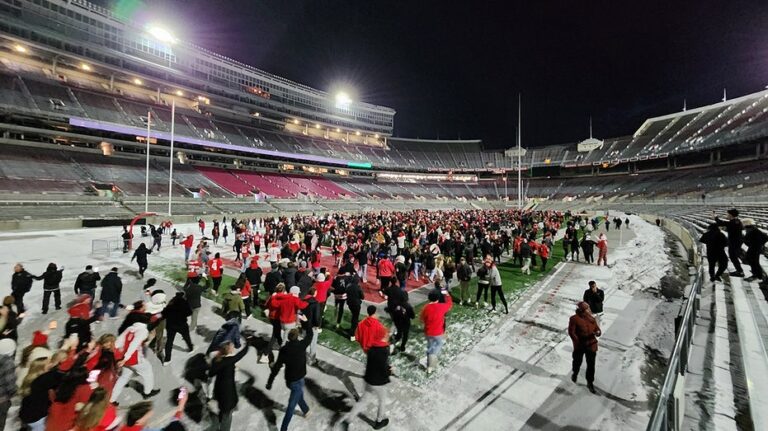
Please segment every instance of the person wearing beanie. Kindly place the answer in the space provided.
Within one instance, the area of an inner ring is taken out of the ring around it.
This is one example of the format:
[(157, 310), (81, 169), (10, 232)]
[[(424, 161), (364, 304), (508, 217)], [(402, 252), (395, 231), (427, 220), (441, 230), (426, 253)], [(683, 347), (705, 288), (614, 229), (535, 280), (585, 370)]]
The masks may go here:
[(14, 359), (16, 351), (16, 342), (8, 338), (0, 339), (0, 429), (5, 429), (8, 412), (10, 408), (12, 399), (18, 390), (15, 371), (16, 368)]
[(39, 276), (33, 278), (37, 280), (43, 280), (43, 288), (44, 292), (42, 308), (42, 314), (47, 314), (49, 307), (50, 297), (53, 293), (54, 298), (54, 302), (56, 310), (61, 310), (61, 304), (60, 283), (62, 279), (63, 267), (59, 269), (55, 263), (49, 263), (49, 264), (45, 272)]
[(352, 420), (356, 419), (368, 403), (371, 396), (377, 400), (377, 413), (372, 427), (377, 430), (386, 427), (390, 421), (385, 416), (385, 408), (387, 401), (385, 387), (389, 383), (392, 372), (392, 368), (389, 362), (388, 331), (382, 326), (374, 329), (371, 335), (373, 343), (367, 351), (367, 358), (364, 379), (365, 385), (363, 394), (354, 406), (351, 411), (342, 417), (341, 422), (348, 425)]
[(573, 344), (572, 367), (572, 375), (571, 379), (575, 384), (584, 357), (586, 357), (587, 366), (586, 377), (589, 391), (594, 394), (596, 392), (593, 385), (595, 370), (595, 365), (596, 353), (598, 349), (598, 342), (597, 337), (601, 336), (601, 330), (596, 320), (590, 311), (590, 305), (582, 300), (577, 306), (576, 313), (569, 318), (568, 332)]
[(724, 226), (728, 235), (728, 255), (734, 267), (735, 271), (728, 273), (733, 277), (744, 277), (744, 273), (741, 264), (742, 246), (744, 241), (743, 234), (743, 226), (739, 216), (739, 211), (734, 208), (727, 211), (727, 220), (722, 220), (716, 216), (715, 221), (716, 225), (721, 227)]
[(87, 265), (84, 272), (80, 273), (77, 278), (74, 287), (75, 295), (86, 294), (90, 296), (90, 304), (92, 305), (95, 295), (95, 291), (97, 287), (97, 282), (102, 279), (97, 269), (94, 269), (92, 265)]
[[(422, 310), (420, 317), (424, 325), (424, 330), (427, 341), (427, 374), (431, 374), (437, 365), (440, 351), (444, 343), (445, 323), (445, 316), (452, 307), (452, 298), (445, 289), (441, 291), (434, 290), (429, 292), (428, 297), (428, 302)], [(444, 298), (444, 302), (440, 301)]]
[(100, 295), (100, 299), (102, 303), (101, 310), (101, 314), (103, 315), (108, 313), (111, 319), (116, 318), (117, 312), (121, 301), (122, 283), (121, 279), (118, 274), (118, 267), (113, 267), (110, 272), (101, 281), (102, 290)]

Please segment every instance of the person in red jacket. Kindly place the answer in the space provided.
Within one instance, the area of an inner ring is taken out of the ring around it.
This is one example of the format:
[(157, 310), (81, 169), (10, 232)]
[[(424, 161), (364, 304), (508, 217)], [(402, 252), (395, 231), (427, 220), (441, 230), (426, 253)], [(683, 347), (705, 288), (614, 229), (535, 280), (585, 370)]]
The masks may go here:
[(549, 248), (546, 244), (542, 242), (539, 247), (539, 255), (541, 259), (542, 263), (541, 268), (541, 272), (544, 272), (546, 269), (547, 262), (549, 258), (550, 252)]
[(273, 295), (270, 299), (270, 307), (275, 309), (281, 325), (283, 340), (287, 340), (287, 332), (296, 327), (297, 316), (297, 312), (307, 306), (306, 302), (298, 298), (300, 291), (297, 285), (290, 288), (288, 295), (286, 293)]
[(367, 312), (368, 316), (359, 323), (355, 332), (355, 339), (360, 345), (364, 353), (367, 353), (370, 347), (379, 346), (381, 339), (380, 334), (382, 329), (387, 332), (387, 330), (376, 315), (377, 309), (375, 305), (369, 305), (367, 308)]
[(183, 246), (184, 246), (185, 260), (185, 262), (189, 260), (189, 256), (192, 248), (194, 244), (194, 236), (190, 234), (183, 240), (178, 243)]
[(379, 260), (377, 267), (379, 280), (380, 280), (380, 288), (379, 293), (382, 297), (385, 296), (390, 283), (394, 277), (395, 271), (394, 265), (391, 260), (384, 258)]
[(220, 253), (217, 252), (214, 256), (214, 258), (208, 261), (208, 274), (211, 278), (213, 286), (212, 287), (216, 295), (218, 295), (218, 290), (221, 284), (222, 280), (223, 262), (220, 257)]
[[(436, 366), (439, 353), (444, 343), (445, 323), (445, 316), (452, 307), (452, 298), (444, 288), (440, 291), (434, 290), (428, 293), (428, 302), (422, 310), (420, 317), (424, 325), (424, 329), (427, 340), (427, 373), (431, 374)], [(440, 302), (441, 298), (444, 298), (445, 302)]]
[(327, 301), (328, 293), (331, 286), (332, 280), (330, 277), (326, 280), (326, 274), (321, 272), (317, 276), (315, 282), (313, 286), (316, 290), (316, 295), (315, 297), (318, 302), (319, 313), (320, 317), (320, 327), (317, 332), (322, 332), (322, 326), (324, 319), (324, 314)]

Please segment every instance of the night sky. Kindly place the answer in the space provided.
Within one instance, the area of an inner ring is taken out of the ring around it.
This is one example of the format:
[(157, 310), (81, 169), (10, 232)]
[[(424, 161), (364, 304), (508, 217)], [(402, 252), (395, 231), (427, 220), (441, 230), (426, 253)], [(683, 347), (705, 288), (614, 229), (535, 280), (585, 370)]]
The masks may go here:
[(523, 93), (523, 145), (528, 147), (575, 142), (587, 137), (589, 116), (593, 117), (596, 138), (631, 135), (647, 117), (679, 111), (687, 98), (688, 108), (720, 101), (725, 86), (729, 98), (764, 89), (768, 83), (768, 1), (733, 0), (597, 1), (470, 1), (458, 2), (433, 0), (387, 1), (361, 0), (154, 0), (148, 9), (182, 38), (275, 74), (327, 91), (341, 85), (351, 89), (355, 99), (396, 108), (395, 135), (403, 137), (440, 138), (481, 138), (488, 148), (504, 148), (514, 145), (517, 92)]

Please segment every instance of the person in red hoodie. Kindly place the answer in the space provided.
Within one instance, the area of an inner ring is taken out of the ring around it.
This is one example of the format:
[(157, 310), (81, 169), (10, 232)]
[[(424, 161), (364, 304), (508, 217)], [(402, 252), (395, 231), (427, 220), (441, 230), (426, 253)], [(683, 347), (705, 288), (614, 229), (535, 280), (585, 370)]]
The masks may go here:
[[(125, 417), (125, 424), (119, 428), (119, 431), (130, 431), (155, 430), (149, 426), (154, 411), (153, 404), (151, 401), (142, 401), (130, 406)], [(169, 431), (182, 431), (186, 428), (180, 423), (188, 398), (188, 393), (185, 389), (180, 395), (178, 404), (170, 423), (165, 426), (162, 430)]]
[(296, 327), (297, 313), (300, 309), (307, 307), (307, 303), (299, 298), (300, 290), (297, 285), (290, 288), (289, 293), (276, 294), (271, 297), (271, 307), (275, 309), (282, 329), (282, 339), (287, 341), (287, 332)]
[(377, 308), (374, 304), (367, 307), (367, 312), (368, 316), (359, 323), (355, 332), (355, 338), (362, 348), (363, 352), (367, 353), (369, 348), (380, 342), (380, 330), (382, 329), (387, 330), (376, 315)]
[(549, 258), (550, 252), (549, 248), (546, 243), (542, 242), (539, 246), (539, 255), (541, 259), (542, 263), (541, 268), (541, 272), (547, 271), (546, 270), (546, 268), (547, 262)]
[[(436, 366), (439, 353), (444, 343), (445, 323), (445, 316), (452, 307), (452, 298), (444, 288), (440, 291), (434, 290), (428, 293), (428, 302), (422, 310), (420, 317), (424, 325), (424, 329), (427, 340), (427, 373), (431, 374)], [(444, 302), (440, 302), (441, 298), (444, 298)]]
[(213, 286), (212, 287), (216, 295), (218, 295), (218, 290), (221, 284), (222, 280), (223, 262), (220, 257), (220, 253), (216, 252), (213, 259), (208, 260), (208, 274), (211, 278)]
[(380, 280), (380, 288), (379, 293), (382, 297), (385, 296), (390, 283), (395, 274), (395, 269), (394, 265), (391, 260), (384, 258), (379, 260), (377, 267), (379, 280)]

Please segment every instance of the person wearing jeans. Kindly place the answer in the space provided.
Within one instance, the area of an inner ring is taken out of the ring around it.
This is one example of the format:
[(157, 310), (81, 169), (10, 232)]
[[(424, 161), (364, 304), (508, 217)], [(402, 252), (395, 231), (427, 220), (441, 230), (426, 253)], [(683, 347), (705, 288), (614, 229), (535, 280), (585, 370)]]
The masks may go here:
[(266, 390), (271, 390), (275, 378), (279, 372), (283, 365), (285, 365), (285, 377), (286, 385), (290, 391), (289, 401), (286, 408), (286, 412), (281, 425), (281, 431), (287, 431), (289, 425), (297, 404), (300, 408), (305, 418), (311, 410), (304, 399), (304, 378), (306, 375), (306, 351), (314, 337), (314, 331), (308, 331), (304, 339), (299, 340), (299, 330), (295, 328), (288, 331), (288, 341), (280, 350), (277, 359), (272, 367), (266, 386)]
[[(452, 299), (446, 290), (439, 291), (434, 290), (428, 293), (428, 302), (423, 308), (420, 316), (424, 326), (425, 336), (427, 340), (427, 373), (431, 374), (434, 370), (437, 364), (437, 359), (444, 342), (445, 325), (445, 316), (452, 307)], [(441, 298), (444, 298), (444, 302), (440, 302)]]
[(572, 368), (572, 375), (571, 379), (575, 384), (584, 357), (586, 357), (587, 366), (586, 377), (588, 388), (593, 394), (596, 393), (593, 384), (595, 372), (595, 362), (598, 345), (597, 337), (601, 336), (601, 330), (596, 320), (590, 311), (590, 307), (588, 303), (582, 301), (578, 303), (576, 312), (569, 320), (568, 333), (573, 343)]

